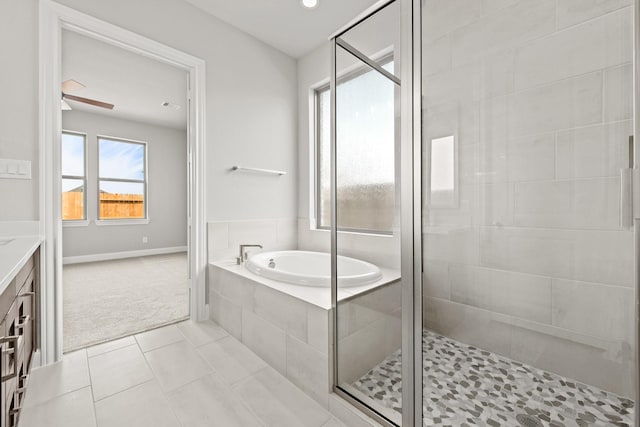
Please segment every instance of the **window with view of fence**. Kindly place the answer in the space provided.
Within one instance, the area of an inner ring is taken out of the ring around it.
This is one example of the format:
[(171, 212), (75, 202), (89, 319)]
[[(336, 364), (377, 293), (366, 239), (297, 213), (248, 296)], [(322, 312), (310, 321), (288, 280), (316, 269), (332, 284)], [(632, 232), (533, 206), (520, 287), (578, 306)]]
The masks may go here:
[(107, 219), (142, 219), (147, 217), (146, 198), (146, 143), (134, 141), (122, 140), (104, 137), (98, 137), (99, 187), (99, 207), (98, 218), (102, 220)]
[(62, 220), (67, 221), (82, 220), (86, 219), (86, 199), (85, 195), (86, 181), (86, 135), (78, 133), (64, 131), (61, 136), (61, 162), (62, 184)]

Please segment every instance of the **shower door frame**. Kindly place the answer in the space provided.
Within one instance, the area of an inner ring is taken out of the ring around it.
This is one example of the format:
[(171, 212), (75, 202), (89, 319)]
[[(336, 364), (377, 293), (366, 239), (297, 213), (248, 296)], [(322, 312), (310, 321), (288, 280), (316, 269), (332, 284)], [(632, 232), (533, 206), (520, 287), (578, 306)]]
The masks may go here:
[(421, 0), (381, 0), (330, 37), (330, 126), (331, 225), (330, 229), (331, 243), (331, 337), (332, 344), (331, 361), (331, 391), (386, 427), (395, 425), (367, 405), (339, 388), (338, 371), (337, 249), (337, 210), (336, 125), (337, 39), (342, 35), (395, 1), (400, 2), (401, 14), (401, 67), (400, 102), (401, 106), (400, 143), (396, 154), (401, 160), (400, 183), (401, 273), (402, 313), (402, 427), (418, 427), (422, 425), (422, 221), (422, 215), (421, 94)]
[(632, 209), (633, 214), (634, 238), (634, 258), (635, 322), (635, 350), (635, 409), (634, 413), (635, 419), (635, 427), (640, 426), (640, 411), (638, 410), (640, 403), (640, 357), (639, 353), (640, 341), (640, 273), (638, 258), (640, 254), (640, 182), (638, 170), (640, 163), (640, 153), (638, 153), (638, 135), (640, 135), (640, 12), (640, 0), (634, 0), (633, 4), (634, 12), (633, 26), (634, 30), (633, 39), (633, 115), (633, 169), (632, 190), (633, 194)]
[(401, 197), (401, 265), (402, 289), (402, 374), (403, 388), (402, 427), (421, 427), (423, 423), (423, 368), (422, 345), (423, 315), (423, 277), (422, 180), (422, 21), (422, 0), (401, 0), (402, 67), (401, 114), (401, 169), (400, 173)]

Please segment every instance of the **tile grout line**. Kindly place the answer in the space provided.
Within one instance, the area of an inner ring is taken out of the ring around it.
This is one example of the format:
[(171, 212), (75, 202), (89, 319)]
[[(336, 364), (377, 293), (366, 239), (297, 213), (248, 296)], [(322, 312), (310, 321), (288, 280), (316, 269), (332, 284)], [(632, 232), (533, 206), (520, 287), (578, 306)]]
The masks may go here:
[[(148, 368), (153, 376), (153, 381), (155, 381), (162, 395), (165, 399), (167, 404), (177, 423), (179, 425), (183, 427), (190, 427), (183, 424), (170, 403), (169, 398), (167, 394), (160, 385), (159, 381), (155, 372), (151, 366), (148, 361), (145, 353), (142, 349), (136, 337), (134, 335), (134, 339), (137, 345)], [(184, 336), (180, 330), (176, 327), (179, 333)], [(158, 348), (167, 347), (165, 346), (161, 347)]]
[[(198, 349), (201, 347), (214, 343), (230, 336), (226, 330), (227, 335), (203, 344), (199, 346), (195, 346), (192, 342), (190, 342), (182, 330), (178, 327), (179, 332), (184, 338), (186, 342), (190, 344), (198, 355), (212, 371), (203, 376), (193, 380), (172, 390), (166, 391), (160, 387), (161, 392), (167, 401), (171, 410), (178, 422), (183, 427), (190, 427), (182, 423), (182, 422), (175, 412), (169, 398), (169, 394), (202, 380), (207, 377), (217, 374), (215, 367), (205, 358), (202, 355)], [(234, 397), (241, 406), (250, 413), (257, 422), (264, 427), (269, 427), (262, 422), (262, 421), (248, 406), (244, 404), (243, 400), (237, 396), (231, 386), (224, 381), (221, 382)], [(152, 371), (155, 379), (155, 372)]]
[[(88, 374), (90, 391), (91, 395), (91, 403), (95, 425), (98, 426), (97, 410), (95, 404), (95, 393), (93, 387), (93, 383), (89, 361), (88, 351), (84, 348), (83, 350), (86, 360), (86, 365)], [(63, 357), (64, 359), (64, 354)]]

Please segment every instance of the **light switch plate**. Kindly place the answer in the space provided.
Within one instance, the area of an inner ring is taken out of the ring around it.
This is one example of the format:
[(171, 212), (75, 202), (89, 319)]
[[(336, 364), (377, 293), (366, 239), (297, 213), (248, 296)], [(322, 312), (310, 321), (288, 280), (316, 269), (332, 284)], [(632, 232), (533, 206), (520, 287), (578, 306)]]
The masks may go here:
[(32, 179), (31, 161), (26, 160), (4, 159), (0, 159), (0, 179)]

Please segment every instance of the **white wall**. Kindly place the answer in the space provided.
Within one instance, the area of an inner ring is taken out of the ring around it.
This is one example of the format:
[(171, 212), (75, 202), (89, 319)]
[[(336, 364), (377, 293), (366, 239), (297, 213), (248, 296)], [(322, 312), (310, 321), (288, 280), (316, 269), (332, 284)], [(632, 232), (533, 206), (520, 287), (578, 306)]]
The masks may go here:
[[(78, 111), (64, 111), (63, 116), (63, 130), (87, 133), (87, 219), (91, 221), (88, 226), (70, 227), (63, 227), (63, 256), (68, 257), (129, 251), (187, 246), (187, 131), (110, 117), (104, 115)], [(140, 225), (100, 226), (96, 225), (98, 207), (97, 196), (98, 192), (97, 173), (98, 166), (97, 139), (98, 134), (147, 142), (148, 182), (148, 191), (147, 196), (149, 224)], [(142, 236), (148, 237), (148, 243), (142, 243)]]
[(38, 128), (37, 124), (38, 94), (37, 44), (38, 40), (37, 0), (8, 0), (0, 3), (0, 91), (5, 102), (0, 103), (0, 158), (9, 158), (33, 161), (32, 170), (33, 176), (31, 180), (18, 180), (0, 179), (0, 221), (13, 220), (38, 220)]
[[(206, 86), (207, 90), (206, 114), (207, 136), (207, 216), (209, 220), (295, 217), (297, 192), (296, 181), (296, 63), (292, 58), (219, 20), (180, 0), (167, 0), (160, 3), (152, 0), (115, 0), (107, 2), (96, 0), (62, 0), (63, 4), (201, 58), (207, 62)], [(12, 101), (2, 103), (0, 118), (0, 156), (14, 156), (37, 161), (37, 89), (38, 85), (37, 36), (37, 0), (7, 0), (0, 7), (0, 39), (21, 42), (0, 44), (1, 69), (0, 92)], [(22, 219), (37, 218), (37, 186), (35, 180), (28, 183), (0, 183), (1, 194), (17, 201), (10, 206), (3, 202), (0, 208), (0, 219)], [(228, 169), (236, 163), (249, 166), (286, 170), (288, 175), (278, 178), (230, 173)]]

